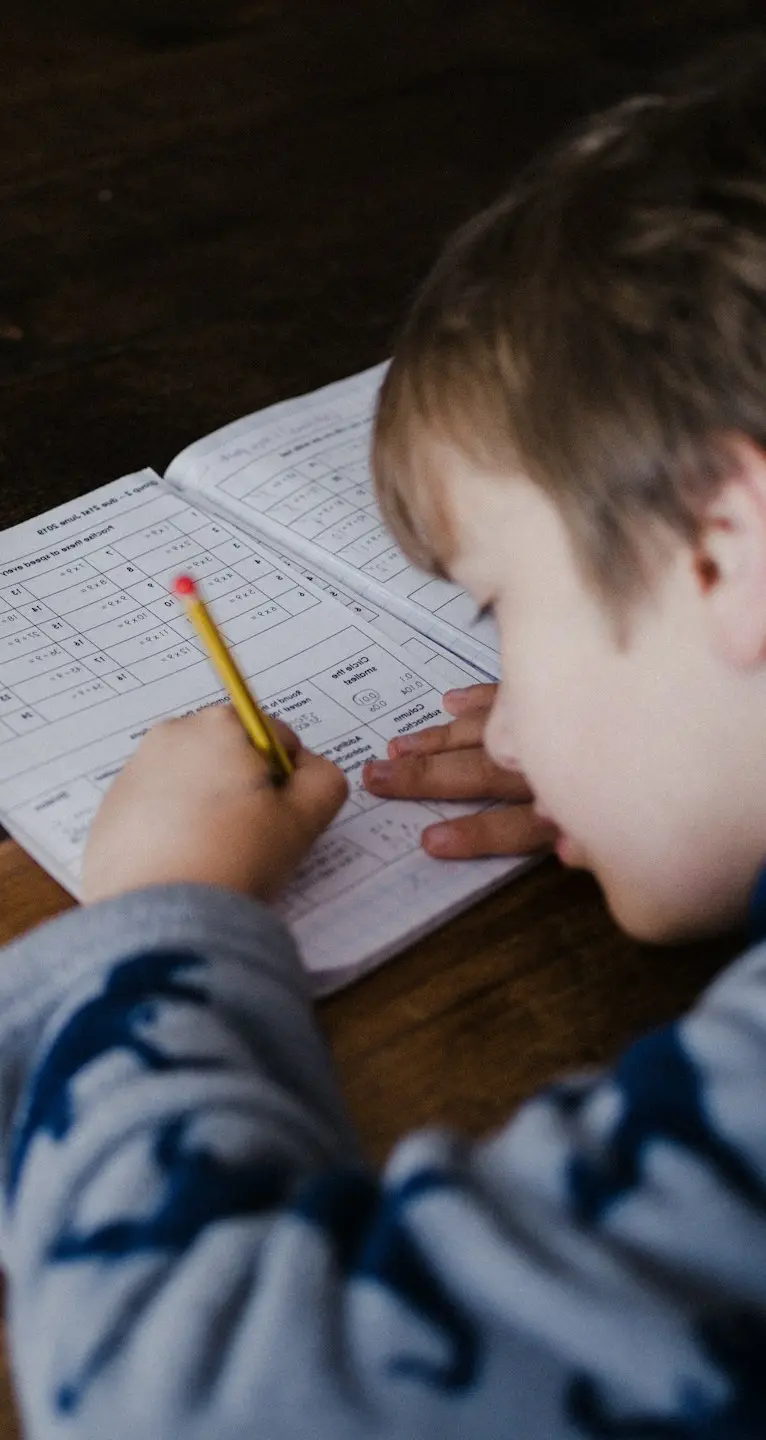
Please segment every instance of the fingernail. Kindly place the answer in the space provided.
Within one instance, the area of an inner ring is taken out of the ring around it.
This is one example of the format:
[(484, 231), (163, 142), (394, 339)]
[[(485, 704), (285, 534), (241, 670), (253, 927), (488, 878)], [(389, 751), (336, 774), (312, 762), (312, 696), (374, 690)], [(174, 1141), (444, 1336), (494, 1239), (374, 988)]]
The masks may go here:
[(364, 768), (364, 780), (366, 784), (386, 784), (392, 777), (394, 770), (394, 766), (388, 761), (383, 760), (379, 761), (368, 762)]
[(427, 848), (430, 853), (448, 853), (451, 848), (451, 827), (448, 823), (429, 826), (423, 833), (423, 841), (427, 843)]
[(389, 742), (389, 752), (393, 755), (398, 755), (417, 750), (421, 747), (422, 742), (419, 736), (415, 733), (410, 735), (396, 737)]
[(465, 690), (459, 688), (446, 691), (443, 695), (442, 700), (444, 707), (452, 714), (459, 710), (470, 709), (472, 705), (472, 701), (470, 696), (466, 694)]

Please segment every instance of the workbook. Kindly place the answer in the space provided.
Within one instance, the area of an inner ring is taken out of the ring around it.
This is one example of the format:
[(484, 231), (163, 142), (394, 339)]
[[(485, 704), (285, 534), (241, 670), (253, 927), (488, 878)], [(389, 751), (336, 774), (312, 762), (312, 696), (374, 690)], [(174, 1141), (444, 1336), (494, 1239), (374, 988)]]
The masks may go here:
[(336, 820), (317, 843), (277, 905), (296, 935), (317, 993), (325, 993), (354, 979), (504, 880), (524, 863), (521, 859), (439, 862), (422, 851), (419, 835), (426, 824), (479, 806), (377, 799), (360, 785), (364, 762), (385, 754), (389, 739), (444, 720), (443, 691), (496, 676), (497, 648), (491, 621), (475, 621), (471, 601), (456, 587), (412, 567), (379, 521), (368, 461), (372, 413), (384, 366), (379, 367), (237, 421), (192, 445), (174, 460), (163, 478), (150, 469), (130, 474), (0, 534), (0, 819), (10, 833), (73, 895), (79, 895), (81, 858), (88, 829), (104, 793), (146, 731), (162, 717), (187, 714), (225, 699), (208, 660), (169, 586), (180, 570), (193, 576), (262, 705), (289, 724), (305, 744), (331, 757), (349, 777), (350, 794)]

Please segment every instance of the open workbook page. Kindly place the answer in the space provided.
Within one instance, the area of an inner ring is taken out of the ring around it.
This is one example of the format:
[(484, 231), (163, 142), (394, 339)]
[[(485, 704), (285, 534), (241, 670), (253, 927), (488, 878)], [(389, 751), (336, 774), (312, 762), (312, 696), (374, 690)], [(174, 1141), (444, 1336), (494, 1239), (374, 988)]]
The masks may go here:
[(394, 615), (480, 667), (485, 677), (496, 677), (499, 671), (496, 633), (491, 619), (476, 620), (475, 605), (459, 587), (427, 575), (409, 563), (381, 522), (373, 492), (369, 463), (370, 434), (375, 401), (386, 367), (382, 365), (293, 400), (282, 402), (231, 424), (186, 448), (170, 465), (166, 476), (193, 499), (195, 493), (253, 533), (300, 560), (308, 571), (351, 590), (361, 599)]
[(117, 481), (0, 535), (0, 816), (10, 832), (68, 889), (77, 896), (83, 843), (102, 796), (145, 731), (162, 717), (187, 713), (223, 699), (210, 665), (168, 585), (180, 568), (196, 576), (243, 670), (268, 710), (286, 720), (307, 744), (331, 756), (349, 775), (351, 795), (331, 828), (318, 842), (279, 907), (293, 925), (318, 991), (337, 988), (500, 881), (522, 862), (501, 860), (445, 863), (430, 859), (418, 845), (423, 823), (453, 810), (447, 805), (375, 800), (359, 785), (363, 761), (384, 752), (389, 737), (441, 719), (441, 690), (476, 678), (472, 669), (397, 623), (400, 644), (280, 563), (278, 557), (234, 527), (186, 503), (150, 470)]

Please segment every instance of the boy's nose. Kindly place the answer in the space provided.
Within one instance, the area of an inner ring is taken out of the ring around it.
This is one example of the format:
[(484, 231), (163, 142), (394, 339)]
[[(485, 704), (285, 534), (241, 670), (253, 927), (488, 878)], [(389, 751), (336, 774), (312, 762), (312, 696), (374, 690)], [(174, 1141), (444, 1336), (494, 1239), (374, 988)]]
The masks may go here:
[(510, 731), (505, 715), (504, 691), (501, 683), (490, 711), (484, 734), (485, 749), (495, 764), (505, 769), (516, 770), (520, 768)]

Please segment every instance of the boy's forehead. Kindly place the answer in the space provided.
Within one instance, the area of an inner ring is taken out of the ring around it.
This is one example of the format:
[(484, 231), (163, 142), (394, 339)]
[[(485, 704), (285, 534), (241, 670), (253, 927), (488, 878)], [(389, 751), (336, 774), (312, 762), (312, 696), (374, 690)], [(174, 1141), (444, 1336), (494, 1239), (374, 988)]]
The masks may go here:
[(486, 528), (490, 497), (506, 497), (513, 488), (513, 472), (500, 472), (493, 466), (490, 470), (456, 442), (438, 433), (423, 432), (413, 459), (413, 520), (419, 531), (418, 538), (426, 544), (431, 555), (433, 568), (446, 575), (451, 573), (456, 557), (468, 550), (474, 550)]
[(539, 490), (529, 479), (514, 467), (487, 463), (471, 455), (457, 443), (439, 435), (423, 435), (416, 467), (419, 511), (432, 543), (439, 546), (439, 554), (449, 561), (460, 547), (474, 539), (489, 509), (494, 513), (498, 500), (504, 511), (511, 513), (523, 508), (525, 496), (530, 490)]
[(433, 568), (446, 574), (453, 559), (458, 538), (459, 522), (452, 492), (453, 488), (452, 479), (456, 446), (427, 426), (420, 426), (411, 446), (405, 498), (411, 525), (419, 546), (430, 555)]
[(387, 453), (384, 483), (378, 488), (384, 515), (412, 562), (434, 574), (452, 578), (456, 561), (483, 548), (483, 543), (495, 530), (494, 520), (514, 508), (520, 489), (530, 488), (513, 482), (525, 479), (508, 455), (493, 455), (482, 436), (453, 413), (450, 417), (410, 415), (408, 424), (401, 427)]

